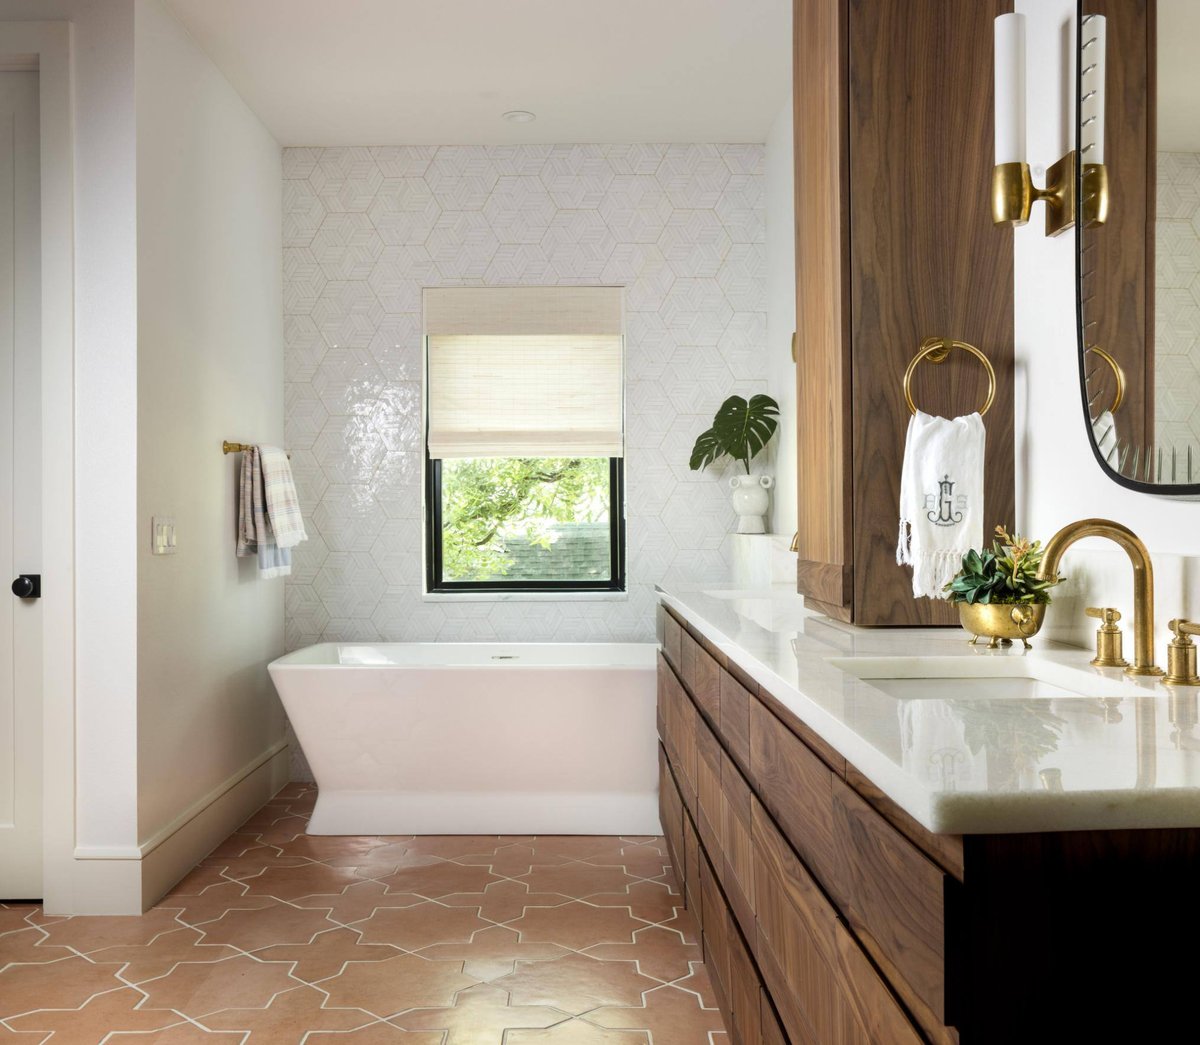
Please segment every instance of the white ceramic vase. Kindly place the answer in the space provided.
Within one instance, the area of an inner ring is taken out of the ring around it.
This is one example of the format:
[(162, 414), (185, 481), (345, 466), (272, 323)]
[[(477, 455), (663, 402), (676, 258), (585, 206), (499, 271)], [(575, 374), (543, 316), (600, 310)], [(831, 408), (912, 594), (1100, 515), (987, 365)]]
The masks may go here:
[(769, 505), (769, 491), (774, 484), (774, 479), (770, 475), (736, 475), (730, 478), (733, 506), (738, 518), (736, 533), (749, 534), (758, 534), (765, 533), (764, 517)]

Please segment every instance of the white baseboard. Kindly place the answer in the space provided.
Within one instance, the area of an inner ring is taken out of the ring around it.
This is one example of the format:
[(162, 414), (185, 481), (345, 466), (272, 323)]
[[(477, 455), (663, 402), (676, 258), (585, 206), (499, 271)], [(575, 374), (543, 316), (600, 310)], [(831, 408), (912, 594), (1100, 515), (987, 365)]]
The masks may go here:
[(309, 834), (445, 834), (661, 835), (656, 793), (470, 793), (321, 791), (308, 830)]

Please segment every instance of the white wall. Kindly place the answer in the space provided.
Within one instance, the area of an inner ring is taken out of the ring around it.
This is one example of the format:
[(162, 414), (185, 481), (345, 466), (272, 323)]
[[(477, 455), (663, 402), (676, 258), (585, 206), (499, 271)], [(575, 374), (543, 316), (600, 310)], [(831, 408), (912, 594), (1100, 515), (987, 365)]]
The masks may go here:
[[(283, 445), (283, 391), (281, 150), (266, 129), (158, 0), (136, 0), (136, 42), (138, 277), (137, 459), (138, 699), (137, 732), (138, 824), (141, 841), (153, 841), (204, 796), (267, 756), (283, 737), (284, 718), (265, 667), (283, 648), (283, 582), (258, 580), (253, 559), (235, 559), (236, 476), (241, 456), (220, 454), (221, 439)], [(175, 556), (151, 555), (151, 515), (173, 516), (179, 540)]]
[[(1168, 575), (1180, 572), (1179, 560), (1165, 558), (1166, 553), (1200, 554), (1200, 507), (1198, 503), (1134, 493), (1115, 484), (1103, 474), (1090, 449), (1078, 394), (1077, 340), (1074, 305), (1074, 233), (1047, 239), (1043, 234), (1041, 207), (1035, 206), (1034, 220), (1015, 232), (1015, 326), (1017, 378), (1017, 513), (1026, 532), (1045, 539), (1066, 522), (1089, 516), (1111, 517), (1136, 531), (1155, 555), (1161, 590), (1168, 591)], [(1027, 15), (1027, 120), (1029, 159), (1039, 183), (1038, 166), (1048, 166), (1074, 146), (1070, 101), (1074, 93), (1070, 26), (1075, 14), (1075, 0), (1016, 0), (1016, 10)], [(1072, 576), (1073, 601), (1080, 606), (1101, 601), (1131, 610), (1125, 567), (1120, 565), (1121, 587), (1100, 581), (1111, 567), (1087, 565), (1087, 554), (1067, 557), (1063, 569)], [(1163, 605), (1158, 615), (1161, 637), (1166, 614), (1200, 613), (1200, 589), (1194, 579), (1172, 605)], [(1085, 640), (1094, 629), (1072, 622), (1072, 633)], [(1091, 542), (1091, 546), (1105, 548), (1105, 542)]]
[(796, 368), (791, 355), (791, 337), (796, 328), (796, 293), (793, 106), (790, 95), (772, 125), (765, 147), (765, 192), (768, 391), (780, 404), (780, 428), (774, 445), (776, 485), (772, 501), (772, 531), (790, 538), (796, 528), (797, 517), (796, 402)]

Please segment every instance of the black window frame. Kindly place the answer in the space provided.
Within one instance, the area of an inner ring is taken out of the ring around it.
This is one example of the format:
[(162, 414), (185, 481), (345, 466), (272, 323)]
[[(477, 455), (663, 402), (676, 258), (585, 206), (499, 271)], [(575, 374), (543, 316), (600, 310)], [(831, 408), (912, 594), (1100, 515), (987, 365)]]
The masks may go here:
[(425, 492), (426, 590), (428, 594), (549, 592), (554, 593), (622, 593), (626, 591), (624, 465), (622, 457), (610, 457), (610, 553), (613, 577), (599, 583), (576, 580), (518, 581), (491, 580), (487, 581), (446, 581), (442, 575), (442, 460), (431, 458), (426, 451)]

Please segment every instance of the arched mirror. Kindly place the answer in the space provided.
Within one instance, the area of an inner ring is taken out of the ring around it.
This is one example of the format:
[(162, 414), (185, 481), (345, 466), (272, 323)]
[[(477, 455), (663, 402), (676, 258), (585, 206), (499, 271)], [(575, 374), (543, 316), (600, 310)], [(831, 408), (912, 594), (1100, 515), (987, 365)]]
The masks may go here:
[(1195, 0), (1080, 0), (1077, 28), (1078, 197), (1077, 222), (1080, 355), (1083, 398), (1094, 451), (1106, 473), (1124, 487), (1159, 494), (1200, 496), (1200, 68), (1194, 49), (1200, 38), (1200, 3)]

